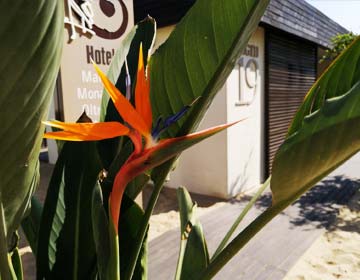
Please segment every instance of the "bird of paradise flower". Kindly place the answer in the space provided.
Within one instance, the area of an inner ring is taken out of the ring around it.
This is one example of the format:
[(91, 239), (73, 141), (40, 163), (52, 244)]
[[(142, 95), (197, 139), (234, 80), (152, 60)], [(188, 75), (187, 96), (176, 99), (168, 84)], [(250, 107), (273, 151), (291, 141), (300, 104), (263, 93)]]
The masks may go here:
[(95, 63), (94, 66), (106, 90), (110, 96), (117, 110), (124, 121), (124, 124), (119, 122), (81, 123), (66, 123), (58, 121), (46, 121), (45, 124), (56, 128), (62, 129), (62, 131), (52, 132), (45, 133), (44, 137), (53, 139), (73, 141), (94, 141), (107, 139), (122, 136), (128, 136), (134, 144), (134, 149), (132, 153), (117, 173), (115, 178), (109, 200), (110, 213), (112, 222), (116, 236), (118, 236), (118, 224), (120, 215), (121, 201), (127, 185), (136, 177), (144, 172), (160, 165), (166, 161), (176, 156), (182, 151), (207, 138), (229, 127), (237, 122), (218, 126), (198, 132), (179, 137), (167, 139), (158, 140), (160, 134), (168, 127), (184, 115), (191, 106), (185, 106), (180, 112), (164, 120), (159, 119), (153, 127), (152, 120), (153, 119), (150, 98), (150, 89), (149, 78), (147, 74), (147, 68), (144, 67), (142, 46), (140, 47), (135, 92), (135, 108), (129, 101), (114, 85), (99, 68)]

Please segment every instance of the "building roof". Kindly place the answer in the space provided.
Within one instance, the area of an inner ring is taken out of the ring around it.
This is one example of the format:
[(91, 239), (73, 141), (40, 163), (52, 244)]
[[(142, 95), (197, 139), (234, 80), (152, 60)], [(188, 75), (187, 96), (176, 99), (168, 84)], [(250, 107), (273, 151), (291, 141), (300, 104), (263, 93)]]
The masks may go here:
[[(261, 20), (262, 23), (290, 33), (313, 42), (321, 46), (330, 47), (330, 38), (338, 34), (347, 33), (347, 30), (315, 8), (304, 0), (271, 0), (269, 5), (264, 15)], [(190, 7), (194, 4), (196, 0), (165, 0), (161, 1), (155, 0), (134, 0), (135, 21), (137, 22), (149, 15), (156, 19), (158, 26), (161, 27), (177, 23), (185, 14)]]
[(337, 23), (325, 15), (313, 6), (308, 3), (304, 0), (271, 0), (269, 5), (264, 15), (261, 20), (264, 23), (279, 29), (306, 39), (311, 41), (319, 45), (326, 47), (330, 47), (330, 39), (337, 34), (347, 33), (348, 31)]

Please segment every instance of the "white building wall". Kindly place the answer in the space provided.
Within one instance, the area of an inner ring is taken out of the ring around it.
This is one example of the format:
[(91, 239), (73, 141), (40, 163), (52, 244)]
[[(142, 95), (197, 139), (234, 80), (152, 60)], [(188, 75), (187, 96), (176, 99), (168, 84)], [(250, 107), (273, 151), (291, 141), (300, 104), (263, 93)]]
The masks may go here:
[(264, 29), (259, 27), (250, 40), (248, 46), (251, 46), (257, 56), (251, 55), (243, 55), (238, 65), (233, 71), (229, 77), (226, 84), (227, 98), (227, 122), (242, 120), (240, 123), (232, 127), (227, 130), (227, 156), (228, 168), (227, 172), (228, 186), (227, 195), (233, 196), (241, 192), (247, 192), (252, 190), (259, 186), (261, 182), (264, 168), (264, 111), (264, 59)]
[[(225, 197), (227, 192), (227, 163), (226, 132), (222, 132), (196, 145), (183, 153), (177, 162), (175, 171), (170, 173), (170, 181), (166, 183), (168, 187), (178, 188), (180, 186), (185, 186), (189, 191), (193, 192), (221, 197)], [(198, 129), (199, 130), (226, 123), (227, 116), (226, 109), (226, 87), (224, 86), (217, 95), (205, 116)], [(165, 42), (168, 37), (175, 27), (174, 25), (158, 29), (153, 50), (156, 50), (161, 44)]]
[[(177, 188), (184, 185), (189, 191), (219, 197), (226, 197), (227, 189), (227, 155), (226, 130), (212, 137), (207, 139), (182, 153), (180, 158), (177, 163), (175, 171), (170, 173), (170, 180), (166, 186)], [(198, 130), (202, 130), (214, 126), (226, 123), (226, 92), (224, 86), (215, 98), (199, 127)]]
[[(256, 53), (251, 53), (242, 56), (241, 61), (232, 72), (224, 86), (217, 95), (209, 109), (199, 129), (207, 128), (215, 125), (232, 122), (243, 119), (243, 121), (224, 132), (207, 140), (184, 152), (179, 160), (175, 171), (171, 173), (170, 180), (167, 185), (176, 188), (182, 185), (187, 187), (192, 192), (227, 198), (242, 192), (248, 192), (259, 186), (262, 178), (264, 137), (263, 133), (264, 81), (264, 32), (263, 28), (259, 28), (248, 43)], [(160, 42), (164, 41), (169, 29), (160, 31)]]

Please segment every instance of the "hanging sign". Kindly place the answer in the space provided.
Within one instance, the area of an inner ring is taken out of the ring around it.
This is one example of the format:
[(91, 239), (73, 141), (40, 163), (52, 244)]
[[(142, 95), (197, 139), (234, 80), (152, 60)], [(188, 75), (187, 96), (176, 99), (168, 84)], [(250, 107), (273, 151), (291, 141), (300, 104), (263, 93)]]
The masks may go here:
[(100, 107), (103, 86), (92, 65), (91, 60), (94, 60), (104, 72), (106, 72), (117, 49), (120, 45), (121, 41), (134, 24), (133, 11), (133, 0), (65, 0), (65, 16), (64, 20), (65, 32), (63, 53), (60, 72), (61, 74), (61, 88), (63, 104), (63, 113), (65, 121), (72, 122), (77, 120), (84, 110), (93, 121), (99, 121)]

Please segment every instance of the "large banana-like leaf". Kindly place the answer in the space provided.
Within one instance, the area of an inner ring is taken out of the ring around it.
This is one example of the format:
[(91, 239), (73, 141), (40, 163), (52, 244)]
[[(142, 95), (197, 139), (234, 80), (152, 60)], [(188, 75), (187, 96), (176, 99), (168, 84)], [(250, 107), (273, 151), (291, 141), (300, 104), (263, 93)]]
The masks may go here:
[(95, 279), (96, 267), (96, 252), (93, 232), (92, 217), (92, 194), (97, 182), (99, 172), (101, 169), (100, 161), (97, 154), (96, 143), (92, 142), (66, 142), (63, 146), (54, 170), (50, 183), (44, 207), (39, 233), (39, 238), (37, 254), (37, 271), (38, 279)]
[(299, 112), (296, 116), (290, 131), (290, 135), (279, 149), (274, 160), (271, 187), (273, 193), (274, 203), (289, 203), (294, 200), (300, 195), (353, 155), (359, 151), (360, 145), (360, 37), (338, 58), (312, 88), (306, 98)]
[[(168, 39), (154, 54), (150, 64), (151, 96), (154, 118), (172, 115), (196, 99), (200, 98), (193, 107), (177, 124), (173, 124), (163, 135), (169, 137), (186, 134), (196, 129), (198, 125), (214, 97), (225, 81), (245, 47), (252, 34), (256, 29), (261, 18), (270, 0), (246, 0), (242, 1), (234, 0), (223, 1), (213, 0), (198, 0), (177, 26)], [(153, 171), (152, 176), (155, 182), (164, 180), (172, 165), (173, 161), (159, 167)]]
[(39, 229), (41, 221), (41, 218), (43, 210), (43, 206), (39, 200), (34, 195), (31, 199), (31, 206), (30, 213), (22, 220), (21, 225), (27, 240), (31, 248), (33, 254), (36, 256), (38, 239)]
[(0, 175), (1, 179), (0, 190), (5, 212), (8, 240), (19, 225), (30, 200), (32, 194), (38, 182), (38, 159), (44, 127), (41, 123), (47, 116), (49, 102), (54, 90), (54, 84), (59, 68), (62, 42), (64, 11), (63, 0), (50, 1), (44, 0), (22, 1), (8, 1), (0, 1), (0, 118), (1, 122), (0, 133)]
[(269, 0), (221, 0), (198, 0), (177, 26), (168, 39), (154, 54), (150, 63), (151, 91), (151, 99), (155, 118), (161, 115), (166, 116), (172, 115), (199, 97), (201, 97), (190, 112), (176, 124), (169, 129), (166, 136), (171, 137), (181, 134), (186, 134), (190, 131), (195, 129), (217, 92), (225, 82), (246, 45), (250, 37), (255, 30), (268, 4)]

